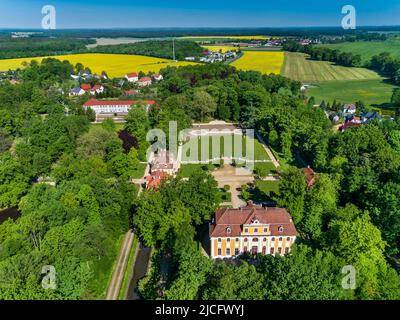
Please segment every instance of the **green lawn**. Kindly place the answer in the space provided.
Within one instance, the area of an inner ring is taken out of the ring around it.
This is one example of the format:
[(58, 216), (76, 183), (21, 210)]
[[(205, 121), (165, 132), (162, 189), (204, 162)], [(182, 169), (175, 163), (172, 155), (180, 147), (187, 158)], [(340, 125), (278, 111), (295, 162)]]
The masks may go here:
[(187, 178), (188, 177), (194, 172), (201, 169), (201, 170), (208, 171), (213, 171), (214, 169), (219, 167), (219, 165), (207, 164), (183, 164), (180, 169), (179, 174), (183, 177)]
[(264, 177), (270, 174), (276, 174), (277, 169), (276, 168), (271, 162), (266, 162), (264, 163), (256, 163), (254, 164), (254, 168), (255, 174), (259, 175), (263, 177)]
[(308, 89), (307, 95), (310, 97), (314, 96), (318, 104), (323, 100), (332, 103), (335, 99), (343, 103), (354, 103), (359, 100), (363, 101), (366, 105), (386, 109), (390, 109), (390, 106), (386, 105), (391, 99), (392, 93), (395, 86), (380, 80), (372, 80), (368, 81), (337, 81), (318, 84), (318, 88)]
[(88, 286), (89, 290), (83, 297), (83, 299), (93, 300), (94, 299), (105, 299), (107, 292), (112, 276), (115, 267), (117, 263), (117, 260), (121, 245), (124, 239), (124, 235), (121, 235), (114, 244), (115, 245), (108, 249), (108, 254), (104, 256), (99, 260), (92, 265), (93, 275), (89, 281)]
[(377, 55), (383, 52), (389, 52), (395, 57), (400, 59), (400, 37), (392, 37), (385, 41), (376, 41), (368, 42), (364, 41), (356, 42), (347, 42), (335, 44), (329, 44), (319, 45), (321, 46), (340, 50), (344, 52), (350, 52), (354, 54), (360, 54), (364, 63), (370, 60), (372, 56)]
[(221, 192), (221, 195), (222, 203), (227, 203), (232, 201), (232, 194), (228, 191), (225, 191)]
[(373, 71), (365, 68), (354, 68), (335, 65), (333, 62), (309, 60), (305, 54), (299, 53), (285, 52), (285, 61), (282, 70), (282, 75), (292, 79), (306, 83), (316, 83), (330, 81), (353, 80), (377, 80), (382, 79), (380, 75)]
[[(258, 140), (247, 137), (235, 135), (223, 135), (219, 136), (194, 138), (183, 144), (183, 161), (192, 161), (207, 160), (226, 156), (230, 156), (246, 158), (253, 160), (252, 155), (247, 153), (247, 146), (251, 146), (254, 142), (254, 160), (269, 160), (269, 157), (261, 144)], [(205, 157), (204, 153), (207, 151), (209, 152)], [(206, 151), (202, 153), (202, 149)], [(197, 155), (193, 154), (197, 151)]]
[(132, 176), (133, 179), (139, 179), (143, 177), (145, 173), (145, 171), (147, 164), (145, 163), (139, 163), (138, 167), (134, 174)]
[(255, 187), (251, 193), (251, 200), (252, 200), (257, 203), (260, 203), (274, 201), (273, 199), (275, 195), (279, 194), (279, 181), (256, 181), (255, 186)]
[(262, 192), (269, 196), (273, 193), (278, 194), (279, 194), (279, 181), (257, 181), (256, 183), (256, 187)]

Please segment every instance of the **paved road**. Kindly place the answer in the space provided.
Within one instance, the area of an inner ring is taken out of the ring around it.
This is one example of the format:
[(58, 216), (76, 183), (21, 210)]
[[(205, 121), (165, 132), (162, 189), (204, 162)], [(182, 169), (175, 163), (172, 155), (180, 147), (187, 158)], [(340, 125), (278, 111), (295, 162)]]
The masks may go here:
[(133, 231), (131, 230), (126, 233), (119, 255), (116, 267), (115, 267), (113, 275), (107, 293), (106, 300), (117, 300), (125, 273), (126, 267), (129, 257), (129, 253), (132, 246), (134, 235)]

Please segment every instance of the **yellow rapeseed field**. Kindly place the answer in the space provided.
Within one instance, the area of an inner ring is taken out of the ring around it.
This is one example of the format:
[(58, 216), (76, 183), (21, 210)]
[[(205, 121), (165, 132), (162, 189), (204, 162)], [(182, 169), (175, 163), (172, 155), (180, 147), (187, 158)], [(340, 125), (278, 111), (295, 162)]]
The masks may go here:
[(273, 73), (279, 75), (281, 71), (284, 61), (284, 52), (277, 52), (255, 51), (245, 51), (243, 57), (240, 58), (232, 63), (231, 65), (239, 69), (244, 71), (251, 70), (259, 71), (265, 74)]
[[(52, 57), (61, 60), (67, 60), (73, 65), (80, 63), (87, 67), (89, 67), (93, 73), (101, 74), (102, 71), (106, 71), (109, 77), (123, 77), (126, 73), (143, 71), (144, 73), (153, 72), (158, 72), (159, 70), (168, 66), (181, 66), (195, 64), (191, 62), (175, 62), (171, 60), (145, 56), (137, 55), (111, 54), (81, 54), (56, 56)], [(30, 58), (10, 59), (0, 60), (0, 71), (4, 71), (11, 70), (23, 67), (23, 62), (29, 62), (33, 60), (40, 61), (45, 57), (36, 57), (34, 58)]]

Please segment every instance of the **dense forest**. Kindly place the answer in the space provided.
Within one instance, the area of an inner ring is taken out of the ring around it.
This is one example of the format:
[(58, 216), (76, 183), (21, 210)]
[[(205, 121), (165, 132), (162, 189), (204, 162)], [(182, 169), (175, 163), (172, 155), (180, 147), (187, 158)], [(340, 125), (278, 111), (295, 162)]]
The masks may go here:
[[(0, 208), (18, 206), (22, 216), (14, 223), (11, 219), (0, 225), (0, 299), (58, 299), (103, 298), (110, 272), (118, 251), (120, 238), (129, 228), (130, 209), (137, 193), (136, 187), (127, 181), (138, 164), (137, 151), (132, 147), (124, 149), (113, 124), (107, 122), (100, 126), (91, 126), (87, 117), (82, 111), (81, 103), (70, 100), (64, 92), (68, 92), (68, 80), (73, 69), (71, 64), (53, 59), (45, 59), (41, 65), (34, 62), (18, 75), (23, 82), (14, 86), (4, 82), (0, 86), (0, 133), (1, 137), (0, 156)], [(56, 268), (58, 285), (56, 290), (44, 290), (41, 285), (43, 276), (42, 269), (47, 264)]]
[(86, 45), (95, 43), (95, 40), (89, 39), (63, 38), (58, 39), (36, 38), (18, 38), (14, 39), (10, 38), (0, 37), (0, 59), (5, 59), (29, 57), (57, 55), (86, 52)]
[[(91, 50), (91, 52), (101, 53), (124, 54), (133, 54), (151, 56), (162, 58), (173, 59), (173, 45), (172, 40), (167, 40), (161, 41), (153, 40), (151, 41), (147, 41), (139, 42), (131, 44), (109, 45), (104, 45), (98, 46)], [(198, 56), (205, 50), (200, 45), (195, 42), (191, 41), (175, 41), (175, 58), (178, 60), (182, 60), (186, 57), (191, 56)]]

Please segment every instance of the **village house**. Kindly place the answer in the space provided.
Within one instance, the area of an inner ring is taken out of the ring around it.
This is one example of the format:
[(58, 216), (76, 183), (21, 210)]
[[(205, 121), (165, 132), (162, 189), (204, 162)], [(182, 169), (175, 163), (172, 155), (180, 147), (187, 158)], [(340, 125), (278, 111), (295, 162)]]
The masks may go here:
[(94, 85), (90, 90), (90, 94), (92, 95), (99, 94), (104, 92), (104, 87), (101, 85)]
[(339, 127), (339, 131), (343, 132), (348, 129), (354, 127), (358, 127), (362, 125), (360, 123), (352, 122), (346, 122), (346, 123), (342, 125)]
[(86, 91), (79, 87), (74, 87), (76, 88), (71, 89), (69, 93), (69, 96), (81, 96), (85, 94), (86, 92)]
[(131, 73), (129, 73), (125, 75), (125, 79), (129, 82), (131, 83), (135, 83), (138, 82), (139, 78), (137, 73), (135, 72)]
[(137, 83), (137, 85), (142, 87), (151, 85), (152, 83), (152, 81), (150, 77), (142, 77), (142, 79), (141, 77)]
[(103, 100), (91, 99), (85, 103), (83, 107), (85, 111), (90, 107), (96, 114), (109, 113), (113, 114), (118, 113), (127, 114), (131, 107), (141, 105), (145, 106), (148, 109), (150, 106), (155, 104), (155, 100), (146, 100), (142, 101), (130, 100)]
[(145, 177), (146, 181), (146, 189), (158, 189), (160, 186), (162, 181), (168, 177), (169, 176), (168, 173), (160, 171), (153, 171), (150, 175)]
[(246, 207), (237, 209), (223, 208), (217, 210), (209, 226), (209, 230), (211, 254), (211, 258), (216, 259), (233, 258), (245, 253), (271, 255), (284, 255), (289, 254), (298, 234), (290, 215), (284, 208), (267, 208), (255, 205), (250, 201)]
[(81, 84), (80, 88), (86, 91), (90, 91), (92, 87), (92, 85), (90, 84)]
[(382, 116), (377, 112), (366, 112), (362, 114), (361, 115), (361, 119), (362, 123), (366, 123), (370, 122), (374, 120), (381, 120), (382, 118)]
[(156, 153), (154, 153), (152, 158), (150, 162), (150, 171), (153, 172), (163, 172), (167, 174), (172, 176), (175, 175), (178, 170), (177, 161), (176, 162), (174, 156), (170, 151), (164, 150), (160, 150)]
[(349, 114), (353, 115), (355, 114), (357, 109), (355, 105), (353, 104), (345, 104), (343, 107), (343, 114), (347, 115)]
[(163, 80), (163, 76), (160, 74), (156, 74), (154, 75), (153, 76), (154, 80), (159, 81)]

